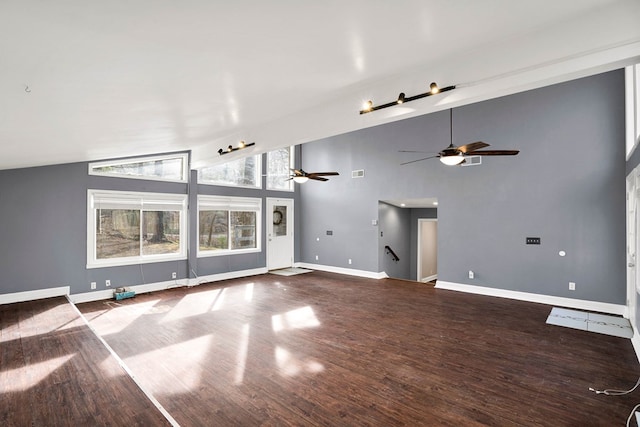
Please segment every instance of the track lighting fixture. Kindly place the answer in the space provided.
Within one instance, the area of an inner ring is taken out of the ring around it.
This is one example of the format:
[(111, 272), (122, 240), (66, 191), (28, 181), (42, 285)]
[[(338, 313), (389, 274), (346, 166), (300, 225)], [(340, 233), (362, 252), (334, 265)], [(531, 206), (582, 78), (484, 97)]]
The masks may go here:
[(430, 85), (430, 90), (424, 93), (408, 97), (406, 96), (404, 92), (400, 93), (396, 101), (391, 102), (380, 105), (374, 106), (371, 100), (365, 102), (362, 109), (359, 113), (364, 114), (374, 111), (400, 104), (423, 98), (434, 95), (440, 93), (452, 90), (457, 87), (454, 85), (441, 88), (433, 81)]
[(246, 141), (241, 141), (238, 145), (238, 147), (234, 147), (231, 145), (228, 146), (227, 149), (222, 149), (222, 148), (218, 150), (218, 154), (221, 155), (227, 154), (236, 151), (255, 145), (255, 142), (249, 143), (244, 142)]

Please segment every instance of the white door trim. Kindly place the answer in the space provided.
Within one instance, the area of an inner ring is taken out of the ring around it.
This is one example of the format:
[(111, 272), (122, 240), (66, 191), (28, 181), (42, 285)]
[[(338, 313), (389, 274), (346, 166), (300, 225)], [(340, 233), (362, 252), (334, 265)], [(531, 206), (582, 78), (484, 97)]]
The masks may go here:
[(417, 269), (416, 268), (417, 276), (417, 281), (423, 281), (424, 278), (426, 283), (427, 282), (432, 280), (437, 279), (437, 270), (436, 274), (425, 278), (422, 276), (421, 265), (422, 252), (421, 243), (421, 224), (424, 222), (436, 222), (439, 220), (436, 218), (418, 218), (417, 237), (417, 265), (416, 263)]

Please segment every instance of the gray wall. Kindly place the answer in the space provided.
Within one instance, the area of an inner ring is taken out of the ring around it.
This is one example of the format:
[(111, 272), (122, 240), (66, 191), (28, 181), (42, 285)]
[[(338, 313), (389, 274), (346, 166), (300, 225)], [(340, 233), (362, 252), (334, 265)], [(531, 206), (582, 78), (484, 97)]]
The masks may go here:
[[(301, 260), (326, 265), (345, 267), (348, 258), (354, 259), (354, 268), (375, 272), (381, 271), (378, 253), (378, 229), (370, 224), (377, 214), (378, 200), (430, 197), (438, 197), (439, 257), (438, 280), (550, 295), (621, 304), (625, 303), (625, 188), (624, 125), (624, 76), (621, 70), (453, 109), (453, 142), (457, 145), (479, 140), (489, 143), (493, 149), (518, 149), (522, 152), (517, 157), (485, 157), (480, 167), (446, 167), (434, 159), (405, 166), (399, 164), (409, 158), (401, 149), (437, 152), (449, 143), (449, 113), (445, 111), (336, 136), (303, 145), (306, 170), (338, 170), (341, 175), (324, 184), (304, 186), (301, 190), (302, 227)], [(326, 229), (337, 230), (330, 245), (317, 244), (314, 237)], [(541, 236), (542, 246), (525, 246), (526, 236)], [(352, 179), (350, 172), (356, 169), (365, 169), (365, 178)], [(568, 291), (568, 281), (577, 282), (576, 291)], [(467, 279), (467, 270), (475, 270), (476, 279)], [(566, 251), (567, 257), (558, 256), (560, 250)]]
[[(90, 282), (97, 282), (97, 290), (106, 290), (105, 279), (111, 279), (111, 288), (149, 283), (171, 281), (171, 272), (177, 272), (177, 279), (266, 267), (265, 215), (262, 216), (262, 252), (257, 253), (201, 258), (196, 258), (197, 230), (196, 209), (191, 209), (189, 234), (190, 244), (188, 260), (91, 269), (86, 269), (87, 255), (87, 189), (97, 189), (189, 194), (189, 206), (195, 208), (198, 194), (232, 195), (263, 198), (263, 208), (267, 197), (293, 198), (297, 208), (300, 200), (295, 193), (275, 191), (241, 189), (196, 184), (196, 171), (191, 172), (191, 185), (88, 175), (88, 163), (79, 163), (0, 171), (0, 272), (0, 294), (43, 289), (60, 286), (69, 286), (72, 294), (90, 292)], [(300, 226), (300, 214), (296, 211), (296, 231)], [(264, 170), (266, 156), (262, 156)], [(294, 257), (299, 258), (299, 248)]]

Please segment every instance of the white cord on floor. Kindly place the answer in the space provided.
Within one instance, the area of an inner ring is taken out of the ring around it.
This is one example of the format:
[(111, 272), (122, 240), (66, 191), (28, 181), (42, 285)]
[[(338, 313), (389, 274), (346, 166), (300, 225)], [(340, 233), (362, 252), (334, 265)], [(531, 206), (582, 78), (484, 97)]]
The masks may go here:
[(636, 411), (640, 406), (640, 404), (637, 404), (632, 410), (628, 418), (627, 417), (626, 427), (628, 427), (630, 426), (630, 422), (633, 416)]
[(597, 390), (591, 387), (590, 386), (589, 390), (597, 394), (603, 394), (611, 396), (616, 396), (625, 395), (633, 392), (639, 385), (640, 387), (640, 376), (634, 386), (634, 387), (629, 390), (617, 390), (613, 389)]

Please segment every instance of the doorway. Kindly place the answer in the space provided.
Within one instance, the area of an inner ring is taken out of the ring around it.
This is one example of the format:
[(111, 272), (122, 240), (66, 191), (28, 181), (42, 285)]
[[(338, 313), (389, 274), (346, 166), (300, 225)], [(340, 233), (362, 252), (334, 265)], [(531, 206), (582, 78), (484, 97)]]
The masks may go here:
[(437, 279), (437, 219), (431, 219), (419, 218), (418, 223), (417, 271), (417, 281), (426, 283)]
[(267, 210), (266, 220), (267, 226), (267, 270), (274, 270), (292, 267), (294, 260), (294, 231), (293, 217), (294, 203), (293, 199), (266, 198)]
[(629, 312), (629, 318), (634, 329), (637, 327), (636, 316), (637, 295), (639, 291), (638, 287), (640, 283), (638, 283), (636, 262), (637, 260), (636, 253), (638, 246), (638, 229), (640, 218), (638, 214), (638, 180), (639, 168), (637, 167), (628, 175), (626, 180), (627, 204), (626, 217), (627, 225), (626, 229), (627, 233), (627, 249), (626, 253), (627, 257), (627, 304)]

